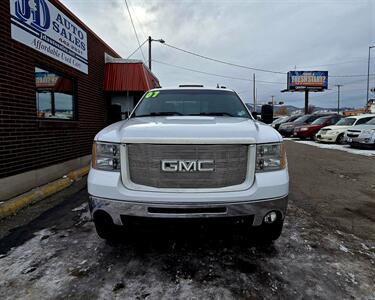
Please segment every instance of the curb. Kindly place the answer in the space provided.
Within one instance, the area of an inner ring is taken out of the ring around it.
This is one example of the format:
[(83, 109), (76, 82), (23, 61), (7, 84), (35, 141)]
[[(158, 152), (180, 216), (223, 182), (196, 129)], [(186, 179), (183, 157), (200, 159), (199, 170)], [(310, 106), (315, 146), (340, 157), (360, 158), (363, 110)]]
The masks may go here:
[(11, 215), (13, 215), (23, 208), (31, 204), (33, 204), (46, 198), (70, 186), (74, 181), (78, 181), (84, 176), (88, 174), (90, 168), (91, 167), (87, 166), (80, 169), (70, 172), (62, 178), (56, 180), (34, 189), (21, 195), (6, 201), (0, 204), (0, 220)]

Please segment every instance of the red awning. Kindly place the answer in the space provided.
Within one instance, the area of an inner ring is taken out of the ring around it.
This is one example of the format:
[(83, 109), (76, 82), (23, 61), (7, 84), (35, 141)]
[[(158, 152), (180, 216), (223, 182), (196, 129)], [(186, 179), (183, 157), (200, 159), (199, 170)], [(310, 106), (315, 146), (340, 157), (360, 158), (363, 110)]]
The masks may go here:
[(104, 91), (111, 92), (136, 91), (146, 91), (153, 88), (160, 87), (158, 79), (147, 69), (141, 61), (136, 63), (106, 63), (105, 68)]

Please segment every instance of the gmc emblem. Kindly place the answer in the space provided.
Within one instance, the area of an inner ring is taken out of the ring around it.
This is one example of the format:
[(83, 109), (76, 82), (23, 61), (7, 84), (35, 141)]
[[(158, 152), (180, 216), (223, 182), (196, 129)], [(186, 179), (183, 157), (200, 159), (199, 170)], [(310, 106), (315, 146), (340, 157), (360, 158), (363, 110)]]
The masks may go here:
[(210, 172), (214, 171), (214, 160), (162, 160), (161, 163), (161, 170), (165, 172)]

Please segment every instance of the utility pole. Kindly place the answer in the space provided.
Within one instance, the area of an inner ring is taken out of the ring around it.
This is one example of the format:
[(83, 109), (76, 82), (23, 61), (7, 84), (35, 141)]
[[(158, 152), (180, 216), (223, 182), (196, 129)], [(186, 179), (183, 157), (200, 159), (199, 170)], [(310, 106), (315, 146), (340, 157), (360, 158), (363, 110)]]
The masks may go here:
[(367, 105), (369, 98), (369, 85), (370, 69), (370, 65), (371, 49), (374, 48), (375, 48), (375, 46), (369, 46), (368, 57), (368, 65), (367, 82), (367, 86), (366, 101), (365, 105)]
[(148, 47), (149, 49), (148, 54), (148, 58), (149, 68), (151, 71), (151, 46), (152, 40), (151, 36), (148, 37), (148, 41), (149, 47)]
[(150, 66), (148, 66), (151, 72), (151, 69), (152, 59), (151, 54), (151, 45), (153, 41), (156, 41), (162, 44), (163, 44), (166, 42), (162, 39), (152, 39), (150, 35), (148, 38), (149, 49), (148, 54), (148, 65)]
[(337, 102), (338, 100), (337, 105), (337, 112), (339, 115), (340, 111), (340, 87), (344, 86), (343, 85), (338, 84), (334, 86), (337, 86), (338, 90), (338, 95)]
[(274, 97), (276, 96), (272, 95), (271, 97), (272, 101), (272, 108), (274, 108)]
[(255, 113), (256, 111), (256, 86), (255, 77), (255, 73), (253, 73), (253, 107)]

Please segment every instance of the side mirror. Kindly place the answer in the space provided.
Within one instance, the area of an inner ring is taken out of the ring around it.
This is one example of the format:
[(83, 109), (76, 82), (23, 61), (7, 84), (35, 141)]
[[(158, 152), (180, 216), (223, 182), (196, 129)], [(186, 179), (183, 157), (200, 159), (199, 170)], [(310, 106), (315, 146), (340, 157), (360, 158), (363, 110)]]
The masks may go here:
[(267, 105), (262, 105), (261, 110), (261, 121), (267, 124), (271, 124), (273, 121), (273, 106), (271, 105), (269, 105), (265, 104)]

